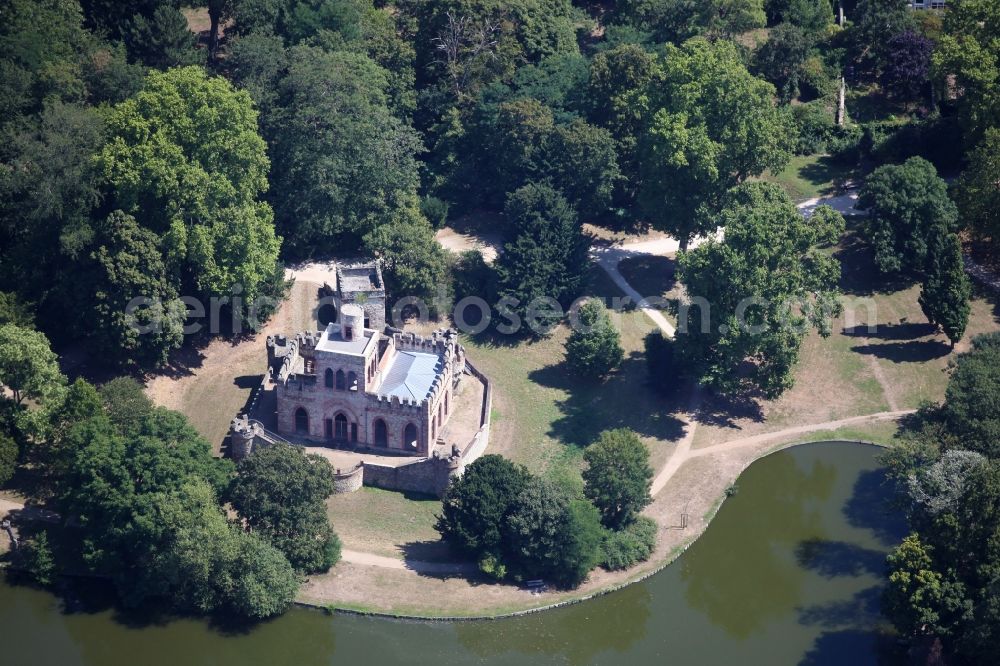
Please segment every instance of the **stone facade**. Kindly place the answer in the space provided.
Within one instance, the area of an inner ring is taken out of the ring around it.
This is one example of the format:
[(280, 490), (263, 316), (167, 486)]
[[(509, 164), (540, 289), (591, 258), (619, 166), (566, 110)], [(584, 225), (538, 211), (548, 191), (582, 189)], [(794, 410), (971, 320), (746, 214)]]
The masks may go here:
[(364, 328), (382, 332), (386, 326), (386, 296), (380, 262), (356, 260), (356, 261), (337, 262), (335, 269), (335, 284), (324, 284), (323, 291), (324, 302), (328, 303), (332, 301), (336, 313), (339, 313), (344, 305), (351, 304), (361, 307), (364, 312)]
[[(260, 414), (277, 432), (268, 431), (261, 422), (243, 415), (233, 419), (230, 431), (230, 452), (237, 461), (258, 448), (280, 442), (299, 445), (318, 444), (357, 452), (357, 463), (334, 471), (335, 493), (354, 492), (364, 485), (443, 496), (451, 480), (484, 452), (490, 436), (491, 383), (466, 358), (455, 331), (442, 329), (429, 336), (419, 336), (384, 327), (385, 296), (377, 263), (356, 263), (337, 269), (337, 287), (326, 284), (323, 295), (335, 297), (338, 309), (336, 320), (321, 331), (302, 332), (293, 337), (273, 336), (266, 339), (269, 373), (252, 405), (265, 393), (273, 399), (274, 411)], [(457, 407), (455, 391), (463, 374), (474, 376), (484, 385), (478, 430), (467, 444), (446, 444), (440, 434)], [(409, 457), (391, 465), (384, 458), (366, 459), (366, 453)], [(364, 268), (361, 278), (350, 272)]]
[(454, 331), (440, 330), (428, 338), (399, 332), (388, 335), (364, 327), (360, 320), (366, 313), (353, 303), (341, 306), (340, 323), (329, 324), (324, 332), (301, 333), (292, 339), (272, 337), (267, 340), (268, 359), (275, 381), (277, 412), (277, 432), (283, 436), (380, 452), (426, 457), (430, 455), (441, 431), (453, 411), (454, 389), (464, 369), (465, 353)]

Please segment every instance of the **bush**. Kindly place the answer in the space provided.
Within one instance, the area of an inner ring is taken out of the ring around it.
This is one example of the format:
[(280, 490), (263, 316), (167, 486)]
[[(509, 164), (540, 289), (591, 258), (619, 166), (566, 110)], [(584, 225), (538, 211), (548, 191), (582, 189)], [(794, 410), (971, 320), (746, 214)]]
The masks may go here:
[(478, 563), (478, 567), (481, 572), (492, 579), (497, 581), (501, 581), (507, 577), (507, 567), (498, 556), (492, 553), (488, 553), (480, 557)]
[(799, 97), (803, 102), (822, 99), (833, 96), (837, 93), (838, 84), (836, 79), (819, 56), (814, 56), (807, 59), (801, 66), (799, 74)]
[(603, 378), (620, 365), (624, 358), (624, 351), (620, 342), (620, 334), (611, 321), (603, 304), (598, 300), (589, 300), (579, 310), (577, 324), (565, 345), (567, 363), (576, 374), (588, 378)]
[(421, 200), (420, 205), (420, 210), (423, 215), (431, 224), (436, 229), (440, 229), (446, 225), (448, 220), (449, 207), (449, 203), (439, 198), (428, 195)]
[(56, 571), (55, 563), (48, 540), (47, 532), (43, 530), (22, 545), (17, 552), (20, 565), (37, 584), (44, 586), (52, 585)]
[(602, 559), (601, 566), (610, 571), (615, 571), (629, 568), (640, 562), (645, 561), (650, 557), (655, 547), (658, 529), (656, 523), (650, 517), (641, 516), (623, 529), (615, 531), (606, 531), (602, 545)]
[(833, 137), (837, 128), (832, 110), (823, 101), (816, 101), (791, 107), (792, 117), (798, 132), (798, 137), (795, 147), (796, 154), (807, 155), (826, 152), (830, 141)]
[(19, 448), (15, 439), (1, 432), (0, 433), (0, 486), (8, 482), (13, 476), (15, 471), (18, 458)]
[(861, 156), (861, 142), (863, 133), (861, 126), (853, 125), (835, 126), (834, 131), (828, 142), (827, 150), (838, 163), (851, 165), (857, 164)]
[(452, 268), (454, 291), (456, 301), (466, 297), (477, 297), (482, 298), (492, 305), (497, 299), (497, 274), (495, 269), (485, 261), (481, 252), (477, 250), (469, 250), (462, 253), (455, 261)]

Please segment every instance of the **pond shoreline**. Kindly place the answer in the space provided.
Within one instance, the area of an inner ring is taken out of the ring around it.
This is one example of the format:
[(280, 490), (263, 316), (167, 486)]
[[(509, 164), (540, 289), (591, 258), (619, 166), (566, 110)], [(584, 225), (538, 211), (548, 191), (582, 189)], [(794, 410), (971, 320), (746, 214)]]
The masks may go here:
[[(507, 612), (472, 615), (426, 615), (354, 608), (300, 599), (294, 600), (294, 605), (301, 608), (323, 611), (328, 614), (337, 614), (403, 621), (438, 623), (488, 621), (522, 617), (575, 605), (607, 595), (644, 581), (661, 572), (676, 562), (705, 532), (725, 502), (727, 496), (723, 493), (714, 503), (706, 515), (702, 529), (685, 542), (671, 550), (666, 557), (653, 564), (651, 569), (639, 572), (636, 576), (593, 591), (545, 605)], [(733, 483), (753, 464), (775, 453), (795, 447), (810, 445), (841, 444), (864, 445), (884, 449), (890, 445), (874, 441), (850, 439), (831, 439), (831, 440), (797, 441), (780, 443), (751, 459), (740, 471)]]

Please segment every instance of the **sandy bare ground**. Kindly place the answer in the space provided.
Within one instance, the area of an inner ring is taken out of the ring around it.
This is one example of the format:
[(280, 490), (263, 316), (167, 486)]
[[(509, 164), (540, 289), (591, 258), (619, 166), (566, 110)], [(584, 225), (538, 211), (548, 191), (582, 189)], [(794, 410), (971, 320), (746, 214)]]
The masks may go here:
[(437, 241), (447, 250), (457, 254), (471, 250), (479, 250), (486, 262), (492, 263), (497, 257), (501, 243), (500, 235), (485, 233), (475, 235), (458, 231), (449, 227), (445, 227), (436, 232)]

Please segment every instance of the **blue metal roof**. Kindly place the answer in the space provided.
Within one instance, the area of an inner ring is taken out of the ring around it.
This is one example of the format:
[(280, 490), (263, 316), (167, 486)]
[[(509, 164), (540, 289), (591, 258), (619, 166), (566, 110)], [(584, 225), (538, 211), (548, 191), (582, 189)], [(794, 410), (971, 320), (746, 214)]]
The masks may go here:
[(441, 371), (441, 360), (438, 355), (420, 352), (408, 351), (399, 351), (386, 371), (383, 380), (377, 391), (378, 395), (391, 396), (396, 396), (401, 399), (414, 399), (419, 401), (428, 397), (435, 378)]

